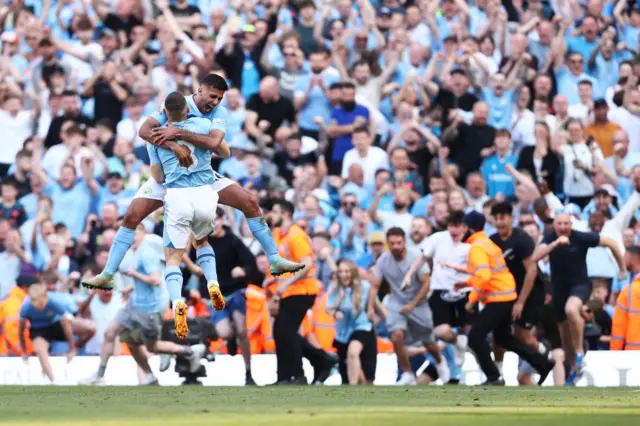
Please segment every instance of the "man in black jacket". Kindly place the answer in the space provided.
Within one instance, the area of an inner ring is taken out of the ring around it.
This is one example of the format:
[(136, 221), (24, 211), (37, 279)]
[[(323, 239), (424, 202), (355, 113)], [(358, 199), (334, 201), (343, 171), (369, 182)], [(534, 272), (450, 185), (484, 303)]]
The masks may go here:
[[(255, 258), (239, 237), (234, 234), (229, 227), (224, 225), (224, 212), (221, 208), (216, 211), (216, 222), (215, 230), (209, 235), (209, 241), (214, 251), (219, 285), (226, 302), (225, 308), (220, 311), (210, 309), (211, 317), (219, 337), (225, 340), (237, 339), (246, 367), (246, 385), (255, 385), (250, 370), (251, 349), (246, 326), (246, 304), (245, 289), (250, 282), (262, 282), (255, 276), (259, 274)], [(202, 277), (199, 284), (199, 290), (204, 300), (208, 300), (207, 281)]]

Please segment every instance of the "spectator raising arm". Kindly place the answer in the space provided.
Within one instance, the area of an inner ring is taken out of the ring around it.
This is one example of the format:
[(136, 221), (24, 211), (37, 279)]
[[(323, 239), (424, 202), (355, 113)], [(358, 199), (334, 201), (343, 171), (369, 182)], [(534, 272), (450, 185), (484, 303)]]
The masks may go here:
[(394, 190), (393, 183), (387, 182), (376, 192), (368, 211), (371, 218), (376, 224), (380, 225), (383, 222), (378, 213), (378, 208), (381, 198), (390, 193)]

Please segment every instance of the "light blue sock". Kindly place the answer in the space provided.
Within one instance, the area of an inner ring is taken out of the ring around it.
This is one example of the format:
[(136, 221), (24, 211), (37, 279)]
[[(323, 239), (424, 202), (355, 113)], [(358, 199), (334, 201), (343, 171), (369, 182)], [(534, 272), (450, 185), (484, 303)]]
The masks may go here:
[(217, 277), (216, 260), (215, 253), (211, 246), (206, 246), (201, 248), (197, 249), (196, 253), (197, 257), (196, 264), (203, 270), (205, 277), (207, 281), (217, 281)]
[(166, 266), (164, 273), (164, 279), (167, 286), (168, 291), (169, 295), (171, 301), (174, 306), (177, 301), (183, 300), (182, 295), (183, 275), (178, 266)]
[(255, 238), (258, 240), (266, 254), (269, 262), (271, 262), (279, 258), (278, 249), (272, 236), (270, 229), (263, 216), (253, 218), (247, 218), (248, 225)]
[(110, 250), (108, 259), (104, 271), (112, 275), (115, 274), (127, 252), (133, 243), (134, 239), (135, 230), (121, 226), (116, 234), (114, 242)]

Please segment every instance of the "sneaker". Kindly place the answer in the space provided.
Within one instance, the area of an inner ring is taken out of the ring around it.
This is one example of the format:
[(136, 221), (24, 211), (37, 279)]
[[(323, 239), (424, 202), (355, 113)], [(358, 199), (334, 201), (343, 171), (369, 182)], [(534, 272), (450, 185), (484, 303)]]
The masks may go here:
[(454, 362), (457, 367), (461, 367), (463, 366), (468, 345), (468, 337), (464, 335), (458, 335), (456, 339), (455, 348)]
[(213, 308), (217, 311), (224, 309), (226, 303), (224, 298), (220, 290), (219, 285), (217, 281), (210, 281), (208, 284), (208, 290), (212, 304)]
[(330, 376), (332, 371), (336, 364), (336, 362), (331, 358), (327, 358), (323, 366), (319, 368), (315, 374), (313, 384), (318, 385), (323, 384)]
[(106, 383), (104, 377), (100, 377), (96, 374), (93, 375), (85, 379), (79, 380), (78, 384), (82, 386), (102, 386)]
[(92, 289), (97, 289), (105, 291), (112, 290), (113, 288), (113, 275), (103, 271), (95, 277), (85, 281), (81, 283), (85, 288)]
[(288, 379), (281, 380), (277, 382), (270, 385), (271, 386), (301, 386), (308, 385), (307, 379), (303, 374), (302, 376), (296, 377), (292, 377)]
[(159, 383), (156, 377), (151, 373), (148, 373), (142, 380), (141, 385), (144, 386), (157, 386), (160, 384)]
[(417, 385), (416, 384), (416, 379), (415, 375), (411, 372), (403, 372), (400, 377), (396, 383), (396, 385), (401, 386)]
[(206, 351), (206, 346), (203, 344), (199, 344), (191, 346), (192, 354), (187, 357), (190, 364), (189, 371), (192, 373), (196, 373), (200, 369), (201, 365), (201, 360), (204, 356)]
[(188, 333), (187, 317), (188, 307), (184, 301), (178, 301), (174, 307), (174, 323), (175, 327), (176, 335), (179, 339), (183, 340), (187, 337)]
[(505, 386), (505, 383), (502, 377), (497, 378), (499, 379), (493, 380), (488, 380), (482, 383), (481, 386)]
[(168, 370), (171, 364), (172, 358), (173, 360), (173, 355), (167, 354), (161, 354), (160, 357), (159, 372), (164, 372)]
[(274, 261), (270, 263), (270, 272), (273, 277), (278, 276), (287, 273), (293, 273), (298, 271), (304, 268), (305, 264), (301, 263), (293, 262), (283, 258), (279, 258)]
[(565, 386), (574, 386), (576, 385), (577, 377), (578, 379), (577, 374), (575, 371), (571, 371), (568, 376), (565, 382)]
[(539, 371), (540, 377), (538, 381), (538, 385), (541, 386), (544, 382), (555, 366), (555, 361), (550, 361), (546, 363), (546, 365), (543, 370)]
[(245, 379), (245, 386), (257, 386), (257, 385), (252, 376), (250, 372), (246, 372)]
[(439, 377), (443, 384), (445, 384), (449, 382), (450, 378), (450, 370), (446, 360), (442, 357), (440, 364), (436, 364), (436, 369)]

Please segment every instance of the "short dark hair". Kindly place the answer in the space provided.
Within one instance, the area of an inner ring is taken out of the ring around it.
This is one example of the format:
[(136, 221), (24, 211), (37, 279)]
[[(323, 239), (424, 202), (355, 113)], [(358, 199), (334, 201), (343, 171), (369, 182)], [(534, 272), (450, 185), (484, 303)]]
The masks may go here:
[(75, 97), (77, 96), (77, 92), (76, 91), (67, 89), (67, 90), (62, 91), (61, 96), (64, 97)]
[(19, 184), (15, 177), (10, 175), (10, 176), (5, 177), (0, 183), (1, 186), (13, 186), (17, 191), (19, 188)]
[(309, 56), (312, 55), (317, 54), (321, 54), (329, 56), (330, 54), (330, 52), (326, 47), (322, 46), (314, 46), (310, 51)]
[(463, 220), (465, 215), (464, 211), (461, 210), (451, 211), (450, 213), (447, 220), (447, 224), (458, 225), (463, 223)]
[(93, 30), (93, 26), (91, 22), (88, 18), (84, 17), (77, 22), (76, 26), (78, 31), (89, 30)]
[(176, 118), (184, 112), (187, 107), (186, 101), (183, 95), (179, 92), (176, 91), (169, 94), (165, 99), (164, 106), (168, 116)]
[(393, 236), (398, 236), (404, 238), (402, 239), (406, 239), (406, 234), (404, 230), (402, 228), (398, 227), (391, 227), (386, 233), (386, 238), (388, 239)]
[(585, 79), (583, 79), (578, 82), (578, 85), (587, 85), (591, 87), (593, 87), (593, 83), (589, 80)]
[(501, 202), (494, 204), (491, 209), (491, 215), (494, 216), (501, 215), (505, 215), (512, 216), (513, 214), (513, 209), (512, 205), (506, 202)]
[(32, 157), (32, 153), (30, 150), (22, 148), (16, 155), (16, 159), (28, 157)]
[(204, 86), (225, 92), (229, 89), (229, 87), (225, 79), (219, 75), (214, 73), (209, 73), (201, 80), (200, 85)]
[(283, 199), (271, 198), (264, 201), (262, 206), (265, 210), (270, 211), (278, 204), (283, 212), (288, 212), (292, 218), (295, 210), (294, 205), (290, 202)]
[(353, 130), (353, 135), (354, 135), (358, 133), (364, 133), (368, 135), (370, 134), (368, 129), (366, 125), (362, 125), (364, 126), (359, 126), (354, 129)]
[(506, 137), (510, 139), (511, 139), (511, 134), (509, 130), (505, 129), (497, 129), (495, 132), (494, 140), (495, 139), (499, 137)]
[(346, 81), (341, 83), (341, 88), (344, 89), (356, 89), (356, 87), (354, 83), (349, 81)]
[(312, 7), (316, 10), (316, 6), (313, 0), (303, 0), (299, 2), (298, 6), (298, 10), (301, 10), (307, 7)]
[(70, 126), (65, 132), (65, 136), (70, 137), (68, 136), (78, 135), (83, 137), (87, 136), (84, 130), (77, 125), (73, 124), (75, 125)]

